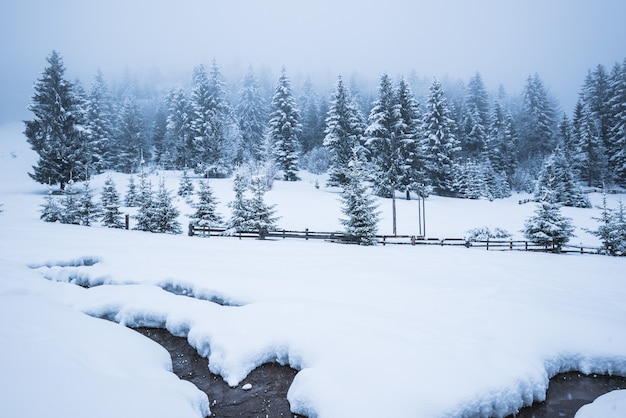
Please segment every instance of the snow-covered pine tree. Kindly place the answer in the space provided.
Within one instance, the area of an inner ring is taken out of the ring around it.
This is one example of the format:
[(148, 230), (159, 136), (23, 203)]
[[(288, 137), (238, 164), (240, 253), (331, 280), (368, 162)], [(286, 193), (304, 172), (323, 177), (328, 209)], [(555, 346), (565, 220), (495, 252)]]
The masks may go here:
[(166, 187), (164, 179), (162, 178), (159, 183), (158, 191), (154, 197), (153, 203), (151, 206), (152, 227), (151, 232), (163, 233), (180, 234), (182, 231), (181, 225), (177, 218), (180, 213), (177, 208), (173, 205), (172, 198), (169, 191)]
[(208, 181), (209, 180), (201, 180), (199, 189), (197, 193), (198, 201), (193, 205), (195, 212), (190, 217), (194, 225), (206, 227), (215, 227), (221, 225), (222, 221), (222, 217), (217, 213), (216, 208), (218, 201), (215, 197)]
[(249, 67), (243, 81), (242, 89), (239, 94), (239, 100), (236, 109), (238, 118), (240, 139), (239, 146), (236, 152), (235, 163), (240, 165), (251, 160), (256, 161), (261, 160), (263, 154), (262, 149), (267, 120), (267, 105), (252, 67)]
[(611, 110), (613, 114), (612, 122), (609, 133), (608, 147), (609, 161), (609, 166), (612, 176), (618, 184), (626, 187), (626, 58), (622, 64), (616, 64), (611, 76), (611, 88), (612, 94), (610, 99)]
[(542, 193), (543, 199), (539, 202), (535, 211), (535, 215), (528, 218), (525, 222), (525, 226), (522, 231), (525, 237), (535, 244), (550, 248), (555, 252), (560, 252), (562, 246), (568, 242), (574, 235), (574, 229), (571, 219), (562, 215), (560, 210), (560, 206), (555, 200), (551, 190), (544, 189)]
[(479, 158), (484, 151), (487, 140), (488, 121), (489, 109), (488, 98), (486, 90), (479, 72), (477, 72), (469, 81), (463, 105), (463, 119), (461, 123), (463, 128), (463, 134), (460, 140), (462, 151), (466, 158)]
[(125, 196), (125, 206), (130, 207), (135, 207), (139, 205), (139, 199), (140, 201), (139, 195), (135, 181), (134, 175), (130, 175), (128, 181), (127, 192)]
[(247, 182), (241, 172), (237, 171), (233, 180), (234, 200), (228, 203), (228, 205), (231, 209), (231, 216), (227, 224), (227, 232), (231, 233), (245, 231), (245, 223), (250, 216), (249, 213), (249, 202), (245, 195), (247, 187)]
[(287, 181), (295, 181), (299, 180), (297, 175), (299, 158), (299, 135), (301, 131), (301, 126), (299, 122), (300, 113), (297, 107), (296, 102), (292, 94), (290, 81), (286, 74), (286, 70), (283, 66), (272, 100), (268, 135), (272, 145), (274, 157), (279, 168), (283, 173), (283, 179)]
[(346, 227), (345, 231), (348, 237), (361, 245), (374, 245), (377, 243), (376, 236), (379, 214), (376, 204), (368, 189), (367, 182), (367, 174), (362, 165), (363, 164), (355, 150), (352, 160), (348, 164), (349, 169), (346, 173), (348, 177), (348, 181), (344, 186), (341, 197), (342, 205), (342, 213), (348, 217), (339, 221)]
[(119, 209), (120, 207), (120, 197), (118, 193), (114, 182), (111, 176), (107, 176), (102, 190), (100, 203), (102, 208), (101, 217), (102, 222), (105, 227), (114, 228), (124, 228), (125, 224), (122, 218), (122, 214)]
[(556, 107), (543, 84), (538, 74), (528, 77), (523, 92), (523, 100), (521, 122), (519, 128), (519, 156), (522, 161), (538, 158), (543, 159), (553, 151), (556, 146)]
[(424, 140), (424, 149), (426, 160), (426, 173), (435, 192), (444, 195), (450, 195), (454, 193), (454, 175), (456, 171), (457, 155), (460, 150), (459, 143), (454, 134), (455, 121), (450, 117), (450, 111), (440, 82), (435, 79), (430, 88), (427, 100), (423, 126)]
[(139, 107), (133, 94), (127, 93), (122, 106), (118, 119), (115, 146), (115, 166), (116, 170), (126, 173), (135, 173), (140, 167), (144, 159), (148, 157), (147, 152), (144, 135), (144, 126)]
[(167, 112), (164, 110), (162, 105), (159, 105), (156, 110), (152, 127), (152, 141), (154, 148), (154, 161), (156, 164), (164, 169), (174, 169), (172, 154), (170, 148), (169, 150), (170, 144), (168, 143), (167, 128)]
[(555, 199), (554, 202), (566, 206), (585, 208), (591, 207), (591, 204), (579, 185), (576, 180), (569, 162), (565, 157), (563, 152), (558, 146), (551, 155), (547, 158), (537, 181), (535, 195), (535, 199), (541, 199), (545, 189), (551, 190), (551, 198)]
[(330, 106), (326, 120), (326, 125), (324, 143), (325, 148), (329, 151), (330, 157), (327, 186), (344, 186), (347, 182), (347, 176), (348, 164), (352, 158), (354, 148), (360, 149), (359, 154), (365, 153), (362, 142), (364, 126), (360, 112), (341, 76), (339, 76), (337, 82), (335, 91), (332, 97)]
[(396, 134), (399, 141), (400, 174), (398, 180), (398, 187), (402, 189), (406, 194), (407, 200), (410, 200), (410, 191), (421, 192), (427, 183), (425, 175), (425, 166), (423, 144), (422, 121), (419, 109), (419, 104), (415, 98), (411, 89), (403, 77), (399, 83), (397, 91), (398, 112), (399, 113), (396, 125)]
[(44, 203), (41, 207), (41, 212), (40, 219), (46, 222), (55, 222), (60, 221), (62, 217), (62, 213), (63, 209), (57, 198), (53, 194), (51, 190), (47, 195)]
[(93, 190), (90, 185), (89, 181), (85, 181), (83, 185), (83, 190), (78, 200), (78, 216), (80, 224), (84, 226), (91, 226), (99, 217), (101, 213), (101, 207), (93, 200)]
[(155, 198), (151, 183), (147, 178), (142, 169), (140, 176), (140, 182), (137, 202), (139, 206), (137, 213), (133, 216), (136, 221), (136, 225), (133, 229), (137, 230), (154, 232), (156, 228), (155, 223), (155, 215), (154, 211), (155, 203)]
[(180, 197), (188, 198), (194, 191), (194, 186), (188, 174), (187, 170), (184, 169), (179, 181), (179, 187), (177, 193)]
[(114, 168), (114, 161), (113, 157), (114, 147), (114, 125), (113, 121), (114, 109), (113, 103), (109, 93), (107, 85), (100, 71), (98, 71), (94, 79), (87, 101), (87, 119), (92, 138), (92, 159), (91, 164), (96, 173), (100, 173), (104, 170)]
[(324, 113), (327, 108), (315, 91), (314, 86), (310, 78), (307, 78), (304, 83), (301, 94), (298, 99), (297, 103), (300, 110), (300, 115), (301, 131), (299, 137), (299, 142), (301, 146), (301, 154), (309, 152), (314, 148), (322, 145), (324, 137)]
[(587, 230), (592, 234), (598, 237), (604, 246), (604, 253), (608, 255), (617, 256), (626, 256), (626, 217), (625, 208), (620, 200), (617, 210), (608, 209), (606, 195), (604, 195), (602, 211), (600, 217), (592, 217), (600, 224), (596, 230)]
[(458, 173), (455, 177), (455, 187), (460, 197), (468, 199), (479, 199), (487, 196), (485, 173), (483, 167), (475, 161), (471, 159), (457, 166)]
[(191, 103), (183, 89), (179, 88), (173, 90), (166, 96), (167, 112), (167, 131), (166, 140), (167, 144), (166, 151), (166, 157), (175, 169), (185, 169), (193, 166), (193, 131), (191, 125), (193, 118), (193, 109)]
[(249, 217), (245, 221), (243, 226), (244, 230), (259, 231), (259, 239), (265, 239), (268, 232), (276, 229), (276, 221), (279, 219), (273, 215), (275, 215), (275, 205), (269, 205), (265, 203), (264, 197), (266, 190), (260, 178), (255, 177), (250, 180), (250, 189), (252, 196), (247, 202), (249, 205), (247, 212)]
[(66, 184), (72, 179), (85, 179), (88, 174), (85, 146), (90, 140), (90, 132), (86, 127), (85, 117), (80, 97), (75, 92), (74, 85), (64, 78), (65, 69), (61, 57), (55, 50), (47, 58), (49, 66), (45, 68), (40, 79), (34, 85), (35, 92), (31, 99), (29, 109), (34, 115), (33, 120), (25, 121), (25, 135), (33, 150), (37, 152), (40, 157), (29, 176), (41, 184), (59, 184), (61, 190), (65, 189)]
[(61, 211), (60, 222), (66, 224), (80, 224), (79, 207), (79, 201), (76, 195), (74, 188), (74, 182), (70, 179), (67, 184), (66, 188), (64, 192), (64, 197), (61, 201)]

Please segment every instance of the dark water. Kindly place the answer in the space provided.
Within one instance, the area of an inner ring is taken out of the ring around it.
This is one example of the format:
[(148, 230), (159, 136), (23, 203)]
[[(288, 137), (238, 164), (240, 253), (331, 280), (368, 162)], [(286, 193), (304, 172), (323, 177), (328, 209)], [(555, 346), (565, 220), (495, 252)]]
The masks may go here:
[(506, 418), (573, 418), (580, 407), (591, 402), (600, 396), (614, 390), (621, 389), (626, 389), (626, 378), (617, 376), (595, 375), (585, 375), (578, 372), (569, 372), (556, 375), (550, 381), (547, 393), (547, 399), (543, 402), (536, 402), (531, 406), (521, 409), (518, 414), (510, 416)]
[[(170, 352), (174, 371), (180, 378), (190, 381), (207, 394), (211, 403), (212, 417), (276, 417), (307, 418), (300, 415), (292, 415), (286, 395), (297, 371), (289, 367), (276, 364), (265, 364), (257, 368), (236, 388), (229, 387), (220, 376), (210, 373), (207, 359), (202, 357), (190, 346), (185, 338), (175, 337), (166, 330), (155, 328), (134, 328), (139, 332), (157, 342)], [(506, 418), (573, 418), (580, 407), (591, 402), (601, 395), (617, 389), (626, 389), (626, 377), (595, 375), (586, 375), (576, 372), (570, 372), (556, 375), (550, 380), (546, 400), (521, 409), (518, 413)], [(249, 382), (253, 387), (246, 391), (240, 387)]]

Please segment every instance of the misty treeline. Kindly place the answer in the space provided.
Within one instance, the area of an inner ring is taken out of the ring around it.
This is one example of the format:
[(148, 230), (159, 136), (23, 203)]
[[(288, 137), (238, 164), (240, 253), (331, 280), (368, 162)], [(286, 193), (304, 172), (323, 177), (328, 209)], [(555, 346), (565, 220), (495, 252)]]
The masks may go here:
[(40, 157), (30, 176), (43, 184), (58, 184), (62, 190), (70, 180), (88, 180), (92, 175), (110, 170), (136, 174), (144, 164), (172, 170), (191, 170), (203, 177), (228, 177), (240, 166), (260, 175), (281, 175), (284, 180), (297, 181), (300, 168), (319, 174), (327, 171), (330, 186), (346, 186), (350, 162), (356, 157), (364, 166), (377, 195), (391, 196), (398, 192), (424, 196), (429, 193), (469, 198), (503, 198), (515, 191), (535, 192), (540, 199), (547, 189), (561, 194), (560, 203), (585, 207), (588, 203), (581, 193), (582, 187), (626, 186), (626, 60), (609, 70), (600, 64), (583, 79), (578, 102), (572, 115), (560, 112), (558, 103), (537, 74), (528, 77), (520, 95), (508, 95), (502, 87), (496, 92), (488, 92), (478, 72), (466, 82), (448, 82), (445, 87), (437, 79), (426, 82), (415, 75), (395, 80), (387, 73), (380, 76), (378, 91), (338, 77), (333, 92), (319, 89), (308, 79), (295, 91), (284, 67), (278, 79), (259, 78), (250, 66), (242, 80), (227, 80), (215, 60), (210, 67), (199, 66), (192, 70), (189, 86), (166, 88), (131, 82), (111, 87), (99, 72), (88, 87), (67, 80), (61, 56), (54, 50), (40, 78), (35, 82), (31, 105), (34, 118), (25, 122), (27, 140)]

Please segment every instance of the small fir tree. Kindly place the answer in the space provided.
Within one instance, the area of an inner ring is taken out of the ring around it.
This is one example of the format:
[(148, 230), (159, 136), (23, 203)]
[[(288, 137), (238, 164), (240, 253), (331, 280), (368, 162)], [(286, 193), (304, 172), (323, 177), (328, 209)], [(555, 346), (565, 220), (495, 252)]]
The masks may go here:
[(90, 186), (90, 182), (86, 181), (83, 186), (83, 191), (78, 201), (78, 216), (80, 224), (84, 226), (91, 226), (99, 217), (101, 212), (100, 207), (93, 199), (93, 191)]
[(187, 170), (184, 170), (182, 174), (180, 179), (178, 191), (178, 195), (182, 197), (187, 198), (194, 192), (194, 186), (188, 174)]
[(353, 159), (349, 162), (349, 169), (346, 173), (349, 180), (344, 187), (341, 198), (343, 206), (341, 211), (348, 217), (344, 219), (339, 220), (346, 228), (346, 234), (357, 243), (361, 245), (375, 245), (377, 241), (375, 236), (377, 231), (377, 226), (379, 218), (379, 212), (375, 210), (377, 207), (372, 197), (369, 193), (366, 183), (366, 173), (362, 166), (362, 164), (355, 152)]
[(618, 210), (612, 210), (607, 206), (606, 195), (603, 198), (603, 208), (599, 218), (591, 218), (599, 222), (598, 230), (592, 231), (587, 231), (599, 238), (604, 246), (604, 254), (616, 256), (626, 256), (626, 215), (624, 207), (620, 200)]
[(120, 197), (117, 191), (114, 183), (111, 177), (107, 175), (101, 195), (101, 202), (102, 212), (101, 219), (104, 226), (111, 228), (124, 228), (125, 224), (122, 218), (122, 214), (119, 209), (120, 205)]
[(222, 218), (216, 211), (217, 199), (214, 197), (213, 192), (209, 184), (208, 180), (202, 180), (200, 183), (200, 187), (198, 191), (198, 202), (194, 205), (195, 211), (191, 218), (196, 226), (213, 227), (221, 224)]
[(169, 191), (165, 185), (164, 179), (161, 179), (157, 193), (151, 206), (152, 212), (152, 232), (163, 233), (180, 234), (182, 231), (181, 224), (177, 219), (180, 213), (173, 204)]
[(525, 227), (522, 232), (527, 239), (536, 244), (547, 248), (551, 246), (554, 252), (560, 252), (562, 246), (568, 242), (574, 235), (574, 230), (571, 219), (562, 215), (560, 211), (560, 206), (554, 201), (554, 197), (550, 196), (554, 192), (544, 189), (543, 198), (539, 203), (535, 211), (535, 215), (528, 218), (525, 222)]
[(61, 220), (62, 212), (62, 208), (57, 199), (50, 190), (46, 197), (45, 201), (43, 205), (41, 205), (42, 208), (40, 217), (43, 221), (50, 222), (56, 222)]
[(275, 212), (275, 205), (267, 205), (264, 200), (264, 197), (266, 190), (260, 178), (252, 178), (250, 184), (250, 190), (252, 194), (252, 198), (248, 200), (249, 206), (247, 211), (248, 217), (245, 222), (245, 226), (247, 230), (259, 231), (259, 239), (264, 239), (268, 232), (276, 229), (275, 223), (279, 219), (274, 216)]
[(67, 224), (80, 224), (79, 207), (79, 201), (73, 188), (74, 185), (71, 179), (67, 184), (64, 197), (61, 203), (62, 208), (60, 222)]
[(128, 182), (128, 187), (127, 192), (125, 196), (125, 206), (130, 207), (134, 207), (138, 206), (139, 202), (139, 197), (136, 183), (133, 175), (130, 175)]
[(592, 207), (588, 199), (584, 194), (579, 184), (577, 183), (569, 162), (559, 147), (546, 159), (542, 170), (537, 181), (535, 196), (536, 199), (540, 199), (543, 189), (549, 189), (553, 191), (552, 198), (556, 202), (566, 206), (585, 208)]
[(248, 213), (248, 209), (249, 205), (248, 200), (245, 196), (245, 192), (247, 187), (246, 181), (242, 174), (238, 171), (235, 176), (233, 183), (233, 189), (235, 193), (234, 201), (229, 202), (228, 206), (231, 208), (231, 217), (227, 224), (227, 229), (229, 233), (245, 231), (245, 223), (249, 216)]
[(140, 190), (138, 202), (139, 204), (139, 208), (136, 215), (133, 216), (136, 221), (136, 225), (133, 229), (144, 231), (155, 231), (154, 220), (155, 217), (154, 212), (154, 192), (153, 194), (151, 183), (142, 179), (142, 184)]

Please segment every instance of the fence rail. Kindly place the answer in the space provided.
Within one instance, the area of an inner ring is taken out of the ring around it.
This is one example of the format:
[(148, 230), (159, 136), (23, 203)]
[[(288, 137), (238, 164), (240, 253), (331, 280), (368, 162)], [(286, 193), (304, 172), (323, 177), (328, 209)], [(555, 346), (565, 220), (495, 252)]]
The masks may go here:
[[(519, 240), (468, 240), (464, 238), (436, 238), (411, 235), (375, 235), (378, 242), (383, 245), (414, 245), (463, 246), (469, 248), (484, 249), (490, 251), (523, 251), (546, 252), (555, 252), (555, 248), (551, 246), (544, 246), (535, 244), (529, 241)], [(211, 227), (199, 226), (189, 223), (188, 236), (215, 237), (235, 237), (241, 239), (245, 238), (266, 239), (290, 239), (323, 240), (340, 243), (355, 243), (353, 239), (343, 232), (327, 232), (311, 231), (307, 228), (303, 230), (275, 230), (262, 233), (258, 231), (233, 231), (223, 227)], [(558, 252), (565, 253), (598, 254), (602, 251), (599, 247), (565, 245)]]

